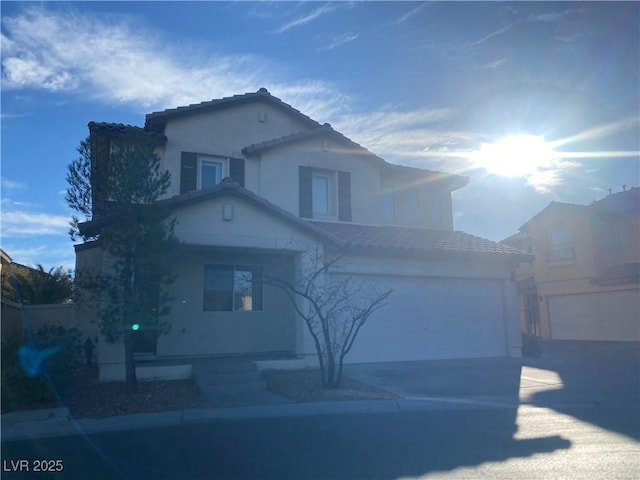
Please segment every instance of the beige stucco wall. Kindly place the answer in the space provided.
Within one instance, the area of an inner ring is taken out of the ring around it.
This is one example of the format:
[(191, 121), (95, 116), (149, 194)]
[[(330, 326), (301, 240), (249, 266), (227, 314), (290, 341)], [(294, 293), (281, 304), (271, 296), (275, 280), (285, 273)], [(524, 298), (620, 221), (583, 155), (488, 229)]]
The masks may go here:
[[(351, 171), (352, 220), (357, 223), (374, 224), (390, 224), (452, 230), (451, 196), (450, 192), (430, 182), (422, 182), (411, 179), (404, 181), (394, 178), (381, 178), (379, 164), (372, 158), (356, 154), (353, 147), (334, 139), (318, 137), (288, 145), (246, 159), (242, 153), (243, 147), (308, 130), (309, 126), (269, 105), (261, 103), (256, 103), (171, 119), (167, 124), (165, 133), (169, 141), (158, 151), (162, 159), (162, 168), (167, 169), (172, 176), (172, 184), (167, 196), (179, 195), (181, 151), (228, 157), (245, 158), (245, 187), (294, 214), (299, 215), (298, 165), (334, 171)], [(415, 188), (418, 195), (418, 222), (408, 221), (400, 216), (402, 192), (406, 188)], [(381, 218), (383, 199), (382, 184), (395, 187), (396, 219), (390, 222)], [(264, 122), (259, 121), (261, 111), (266, 115)], [(228, 170), (222, 175), (228, 175)]]
[(267, 284), (263, 285), (263, 307), (261, 311), (236, 312), (219, 312), (203, 311), (204, 264), (239, 265), (262, 265), (264, 275), (284, 277), (291, 281), (293, 274), (294, 261), (291, 256), (244, 253), (240, 251), (226, 252), (201, 250), (185, 253), (178, 269), (176, 281), (169, 287), (174, 298), (170, 305), (171, 312), (167, 319), (172, 325), (171, 333), (158, 338), (157, 356), (245, 354), (261, 352), (282, 352), (295, 353), (296, 323), (293, 307), (283, 291)]
[[(351, 173), (351, 197), (352, 219), (353, 223), (372, 224), (387, 224), (448, 230), (452, 230), (451, 201), (450, 192), (444, 191), (430, 183), (424, 183), (413, 181), (402, 184), (382, 177), (379, 165), (372, 157), (352, 153), (353, 149), (340, 142), (323, 138), (314, 138), (282, 147), (275, 150), (264, 152), (260, 157), (260, 187), (256, 193), (283, 208), (297, 215), (299, 214), (299, 165), (329, 171), (345, 171)], [(400, 201), (403, 188), (415, 188), (418, 196), (418, 221), (409, 221), (401, 216), (398, 210), (402, 208)], [(395, 187), (395, 196), (396, 218), (391, 221), (382, 218), (383, 204), (390, 199), (382, 197), (390, 194), (382, 189), (383, 185)], [(326, 218), (334, 221), (338, 221), (337, 212), (335, 218)]]
[[(162, 160), (162, 167), (169, 171), (173, 180), (169, 196), (179, 194), (181, 151), (243, 158), (242, 149), (252, 144), (286, 136), (310, 128), (300, 121), (265, 103), (253, 103), (203, 113), (190, 115), (173, 119), (166, 126), (165, 134), (168, 138)], [(255, 191), (259, 180), (258, 162), (249, 159), (245, 164), (246, 187)], [(260, 112), (264, 112), (267, 118), (264, 122), (259, 121)]]

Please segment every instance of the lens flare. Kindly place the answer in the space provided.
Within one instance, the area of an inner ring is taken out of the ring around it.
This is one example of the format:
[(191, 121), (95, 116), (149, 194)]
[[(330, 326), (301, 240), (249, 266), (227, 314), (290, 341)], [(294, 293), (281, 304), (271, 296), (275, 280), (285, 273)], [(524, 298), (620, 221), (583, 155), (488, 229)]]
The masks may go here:
[(476, 166), (483, 168), (491, 173), (507, 177), (527, 177), (543, 169), (550, 168), (557, 155), (552, 146), (541, 137), (532, 135), (513, 135), (494, 143), (482, 144), (479, 150), (471, 154), (471, 158)]

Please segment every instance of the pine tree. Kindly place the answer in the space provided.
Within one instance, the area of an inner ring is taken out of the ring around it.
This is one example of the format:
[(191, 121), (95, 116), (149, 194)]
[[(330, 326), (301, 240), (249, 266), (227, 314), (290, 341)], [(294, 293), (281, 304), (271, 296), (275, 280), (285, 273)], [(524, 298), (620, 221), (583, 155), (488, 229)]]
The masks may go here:
[[(70, 207), (87, 218), (98, 210), (90, 203), (100, 201), (99, 215), (88, 222), (82, 222), (76, 217), (71, 218), (71, 238), (96, 239), (105, 254), (102, 267), (98, 273), (88, 269), (75, 272), (79, 301), (95, 298), (100, 306), (100, 331), (110, 343), (123, 340), (125, 349), (126, 388), (130, 393), (137, 390), (134, 351), (134, 333), (139, 329), (154, 332), (158, 335), (168, 332), (170, 325), (162, 321), (162, 316), (168, 313), (168, 295), (164, 287), (173, 281), (173, 267), (178, 252), (178, 243), (174, 235), (175, 222), (166, 203), (161, 201), (168, 191), (171, 182), (169, 172), (161, 170), (154, 138), (142, 132), (131, 132), (111, 139), (107, 165), (99, 171), (107, 177), (91, 180), (92, 151), (95, 147), (89, 139), (82, 141), (78, 149), (81, 156), (69, 165), (67, 176), (68, 187), (66, 199)], [(100, 190), (98, 197), (92, 189), (97, 187), (99, 180)]]

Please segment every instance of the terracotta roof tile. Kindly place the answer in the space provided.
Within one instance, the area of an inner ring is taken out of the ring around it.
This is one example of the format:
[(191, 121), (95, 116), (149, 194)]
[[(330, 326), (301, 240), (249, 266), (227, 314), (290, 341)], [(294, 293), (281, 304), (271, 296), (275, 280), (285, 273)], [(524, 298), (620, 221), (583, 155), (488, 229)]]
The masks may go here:
[(517, 256), (525, 259), (531, 256), (513, 247), (458, 231), (453, 232), (418, 228), (391, 226), (375, 226), (355, 224), (309, 221), (320, 228), (325, 230), (351, 248), (378, 249), (400, 252), (416, 252), (438, 254), (487, 254)]
[(167, 139), (165, 135), (154, 132), (148, 131), (141, 127), (120, 123), (98, 122), (92, 122), (87, 125), (91, 134), (97, 133), (108, 134), (122, 134), (128, 132), (135, 132), (151, 136), (159, 140), (166, 142)]
[(146, 115), (145, 128), (154, 129), (154, 125), (163, 123), (168, 118), (220, 108), (224, 108), (229, 106), (256, 101), (266, 101), (296, 116), (301, 120), (313, 126), (320, 126), (320, 124), (306, 115), (280, 99), (272, 95), (265, 88), (261, 88), (256, 92), (252, 92), (230, 96), (180, 107), (153, 112)]

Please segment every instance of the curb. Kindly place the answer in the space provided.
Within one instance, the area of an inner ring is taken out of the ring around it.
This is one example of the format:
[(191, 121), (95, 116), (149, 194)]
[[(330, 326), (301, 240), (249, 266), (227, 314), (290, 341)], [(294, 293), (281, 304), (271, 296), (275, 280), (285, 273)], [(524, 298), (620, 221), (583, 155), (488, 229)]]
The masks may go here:
[(59, 437), (146, 428), (198, 424), (219, 421), (250, 420), (250, 419), (347, 414), (368, 414), (451, 409), (490, 408), (514, 408), (518, 403), (483, 401), (466, 399), (421, 398), (411, 399), (294, 403), (288, 403), (256, 406), (181, 410), (143, 414), (136, 414), (97, 419), (74, 419), (69, 416), (67, 409), (57, 409), (57, 416), (52, 416), (46, 411), (18, 412), (2, 415), (2, 442), (39, 438)]
[[(147, 428), (202, 424), (211, 422), (291, 417), (349, 414), (367, 414), (451, 410), (500, 409), (516, 409), (521, 406), (531, 408), (593, 408), (593, 400), (567, 399), (562, 402), (546, 404), (535, 404), (520, 401), (516, 398), (497, 397), (409, 397), (403, 399), (270, 404), (257, 406), (181, 410), (142, 414), (136, 414), (97, 419), (72, 419), (67, 408), (51, 409), (27, 412), (15, 412), (2, 415), (2, 442), (101, 433)], [(638, 404), (638, 398), (625, 398), (611, 399), (597, 398), (602, 401), (602, 406), (625, 406)]]

